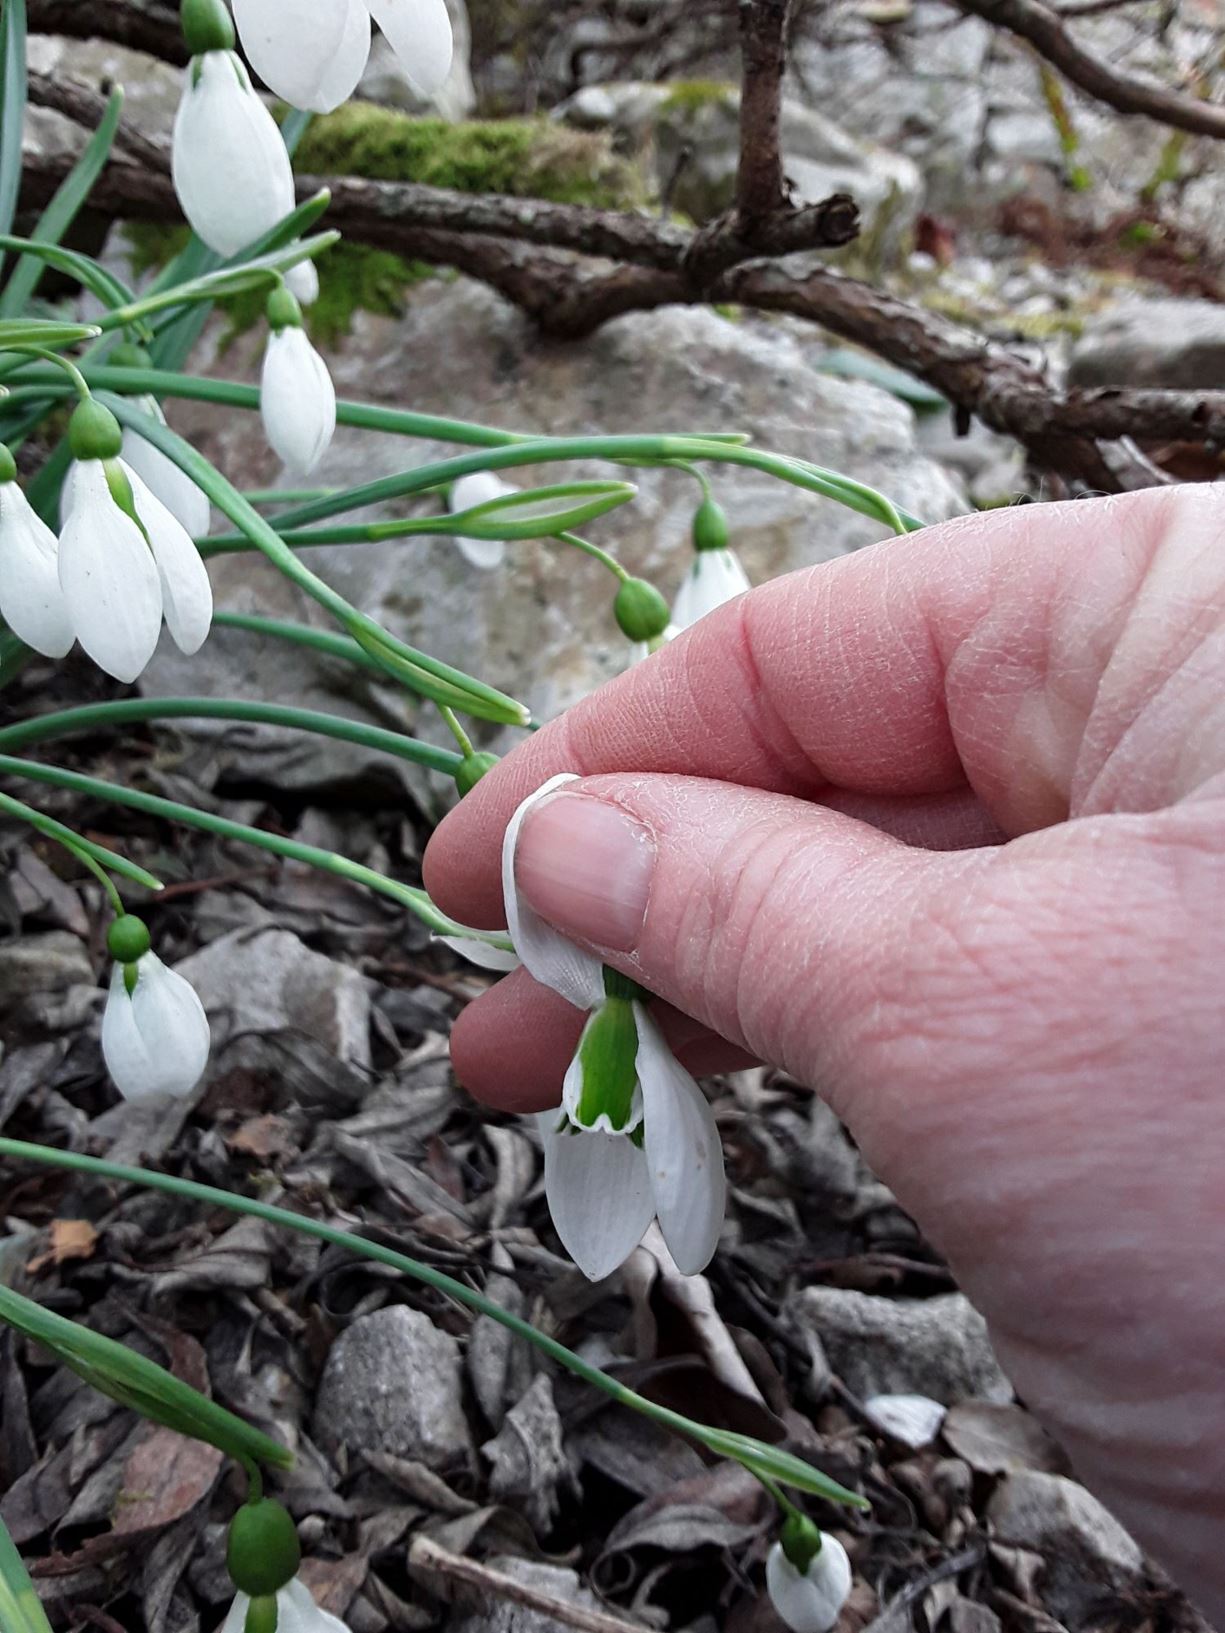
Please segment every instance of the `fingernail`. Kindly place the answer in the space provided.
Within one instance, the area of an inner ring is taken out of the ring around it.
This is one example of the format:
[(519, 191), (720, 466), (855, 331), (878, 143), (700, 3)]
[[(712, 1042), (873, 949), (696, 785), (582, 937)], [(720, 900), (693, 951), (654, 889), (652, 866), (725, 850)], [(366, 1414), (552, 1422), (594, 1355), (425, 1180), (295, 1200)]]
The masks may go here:
[(517, 882), (530, 906), (564, 935), (613, 950), (630, 952), (637, 945), (646, 912), (655, 860), (655, 842), (649, 830), (615, 805), (585, 794), (558, 793), (543, 801), (526, 816), (517, 845), (515, 870)]

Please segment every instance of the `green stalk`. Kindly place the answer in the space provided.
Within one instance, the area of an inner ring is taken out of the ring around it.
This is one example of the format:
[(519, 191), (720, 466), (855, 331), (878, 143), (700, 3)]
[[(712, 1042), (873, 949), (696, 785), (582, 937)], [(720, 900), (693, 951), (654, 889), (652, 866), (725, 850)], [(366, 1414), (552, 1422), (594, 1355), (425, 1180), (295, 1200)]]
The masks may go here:
[[(435, 934), (453, 936), (471, 935), (470, 929), (450, 919), (437, 908), (423, 889), (395, 881), (374, 869), (328, 850), (264, 831), (150, 793), (117, 785), (69, 769), (0, 754), (0, 772), (70, 790), (75, 793), (132, 809), (258, 847), (273, 854), (327, 871), (375, 891), (414, 913)], [(511, 948), (508, 938), (499, 943)]]
[(451, 1298), (467, 1308), (489, 1317), (613, 1400), (721, 1455), (743, 1462), (754, 1473), (838, 1503), (866, 1509), (866, 1501), (793, 1455), (747, 1436), (704, 1426), (631, 1390), (565, 1346), (464, 1283), (399, 1252), (289, 1210), (236, 1195), (208, 1185), (0, 1137), (0, 1156), (30, 1161), (173, 1194), (208, 1207), (218, 1207), (291, 1229), (383, 1264)]
[(36, 742), (133, 721), (181, 718), (212, 718), (233, 720), (308, 731), (393, 755), (451, 776), (460, 763), (460, 755), (400, 733), (323, 712), (286, 706), (227, 699), (191, 698), (136, 698), (81, 706), (35, 717), (0, 730), (0, 750), (15, 751)]
[(163, 884), (155, 876), (118, 854), (87, 839), (64, 824), (7, 794), (0, 792), (0, 809), (32, 827), (46, 837), (68, 849), (102, 879), (109, 892), (114, 893), (114, 885), (103, 871), (103, 865), (131, 881), (154, 891), (164, 889)]

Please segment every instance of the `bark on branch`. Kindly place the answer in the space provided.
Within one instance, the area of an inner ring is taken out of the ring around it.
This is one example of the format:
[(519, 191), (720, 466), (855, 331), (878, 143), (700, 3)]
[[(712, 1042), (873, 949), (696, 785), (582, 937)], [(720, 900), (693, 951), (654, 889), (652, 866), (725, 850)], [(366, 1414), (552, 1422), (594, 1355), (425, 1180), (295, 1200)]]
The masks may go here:
[(740, 101), (740, 143), (736, 206), (742, 222), (747, 227), (756, 220), (781, 213), (789, 202), (782, 161), (780, 131), (782, 81), (784, 76), (789, 0), (739, 0), (742, 62), (742, 81)]
[(83, 39), (100, 38), (142, 51), (176, 65), (183, 65), (189, 60), (179, 25), (178, 7), (161, 0), (26, 0), (29, 32)]

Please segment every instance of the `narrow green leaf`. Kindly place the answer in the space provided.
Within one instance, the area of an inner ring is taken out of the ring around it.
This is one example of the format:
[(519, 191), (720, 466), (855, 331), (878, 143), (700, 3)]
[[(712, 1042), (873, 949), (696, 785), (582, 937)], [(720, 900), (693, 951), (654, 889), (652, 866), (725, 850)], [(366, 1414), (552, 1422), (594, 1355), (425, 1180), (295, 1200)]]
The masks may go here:
[(0, 249), (12, 250), (37, 258), (69, 276), (90, 290), (109, 310), (135, 301), (134, 292), (114, 274), (88, 256), (57, 244), (43, 243), (5, 233), (0, 236)]
[(56, 349), (68, 347), (97, 337), (101, 332), (97, 326), (40, 319), (8, 319), (0, 321), (0, 350), (12, 347), (33, 346)]
[[(26, 33), (26, 0), (0, 0), (0, 233), (8, 233), (14, 220), (19, 196), (22, 166), (24, 120), (27, 96)], [(0, 270), (4, 264), (0, 255)]]
[(166, 1369), (130, 1348), (46, 1309), (9, 1288), (0, 1286), (0, 1319), (42, 1345), (91, 1386), (153, 1422), (205, 1442), (245, 1464), (260, 1463), (280, 1468), (292, 1467), (293, 1455), (289, 1450), (177, 1378)]
[[(485, 540), (513, 541), (547, 537), (576, 528), (635, 498), (638, 490), (631, 484), (613, 481), (587, 481), (544, 487), (506, 495), (445, 517), (429, 518), (429, 532)], [(370, 530), (372, 538), (392, 537), (399, 523), (373, 524)]]
[(159, 310), (204, 302), (244, 292), (260, 285), (271, 288), (274, 274), (281, 273), (327, 249), (339, 239), (339, 233), (329, 231), (269, 252), (239, 264), (223, 266), (172, 288), (149, 293), (106, 315), (101, 322), (104, 329), (126, 326)]
[(50, 1624), (23, 1562), (7, 1528), (0, 1519), (0, 1628), (5, 1633), (51, 1633)]
[[(37, 242), (58, 244), (85, 203), (108, 159), (123, 104), (123, 90), (117, 87), (112, 94), (97, 129), (42, 214), (31, 235)], [(32, 256), (24, 256), (18, 263), (0, 299), (0, 317), (16, 315), (21, 312), (36, 290), (45, 265)]]

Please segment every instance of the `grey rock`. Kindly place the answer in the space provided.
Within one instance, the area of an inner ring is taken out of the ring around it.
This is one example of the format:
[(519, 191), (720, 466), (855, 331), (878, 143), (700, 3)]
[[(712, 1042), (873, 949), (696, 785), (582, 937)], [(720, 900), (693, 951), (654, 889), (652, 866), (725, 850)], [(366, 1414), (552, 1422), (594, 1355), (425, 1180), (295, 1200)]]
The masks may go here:
[(240, 929), (213, 942), (175, 967), (195, 988), (210, 1015), (215, 1041), (248, 1033), (299, 1032), (323, 1045), (336, 1059), (364, 1068), (370, 1065), (369, 1027), (371, 984), (356, 971), (306, 947), (293, 933), (277, 928)]
[[(564, 1606), (572, 1606), (595, 1613), (605, 1609), (573, 1570), (515, 1556), (494, 1556), (487, 1561), (489, 1566), (535, 1592)], [(572, 1633), (574, 1622), (549, 1615), (546, 1611), (498, 1597), (491, 1597), (479, 1610), (453, 1618), (448, 1625), (452, 1633)]]
[(1013, 1393), (992, 1351), (984, 1320), (961, 1293), (953, 1293), (922, 1300), (890, 1299), (834, 1287), (809, 1287), (788, 1299), (783, 1312), (802, 1332), (814, 1332), (837, 1375), (861, 1401), (882, 1394), (922, 1394), (946, 1405), (968, 1397), (999, 1401), (1009, 1401)]
[(358, 1318), (333, 1344), (322, 1374), (314, 1414), (314, 1435), (327, 1448), (344, 1447), (351, 1455), (369, 1451), (417, 1460), (436, 1472), (470, 1463), (473, 1450), (460, 1392), (461, 1359), (456, 1339), (435, 1327), (426, 1314), (400, 1306), (390, 1306)]
[(86, 949), (76, 936), (66, 931), (52, 931), (41, 934), (26, 936), (0, 944), (0, 1009), (6, 1010), (36, 995), (63, 994), (75, 987), (83, 985), (95, 986), (95, 975)]
[[(821, 346), (812, 327), (794, 320), (726, 319), (708, 308), (672, 309), (618, 318), (582, 344), (547, 342), (499, 295), (459, 278), (421, 285), (401, 321), (363, 316), (332, 363), (340, 394), (548, 434), (736, 429), (761, 448), (803, 456), (876, 485), (925, 519), (943, 519), (966, 508), (954, 481), (917, 450), (911, 408), (876, 387), (820, 373)], [(452, 540), (419, 538), (400, 542), (312, 549), (309, 564), (344, 594), (405, 639), (525, 700), (539, 719), (549, 718), (627, 665), (629, 649), (612, 622), (610, 588), (600, 567), (548, 541), (512, 545), (503, 568), (487, 573), (469, 566)], [(214, 694), (269, 699), (404, 725), (404, 697), (365, 675), (296, 648), (217, 629), (203, 657), (185, 659), (165, 642), (141, 684), (155, 695)], [(843, 554), (884, 536), (882, 525), (745, 467), (712, 467), (715, 489), (730, 518), (736, 546), (755, 581)], [(679, 472), (634, 469), (638, 500), (588, 530), (636, 573), (645, 573), (671, 596), (688, 565), (695, 484)], [(226, 750), (216, 756), (232, 774), (269, 779), (291, 789), (341, 785), (377, 765), (384, 777), (405, 773), (414, 791), (428, 785), (410, 766), (335, 742), (208, 723), (191, 726)], [(277, 472), (250, 417), (174, 403), (170, 418), (240, 486), (265, 485)], [(256, 555), (216, 557), (210, 565), (220, 606), (331, 626), (329, 620)], [(363, 483), (460, 450), (342, 428), (316, 477), (322, 485)], [(609, 464), (589, 461), (523, 471), (524, 485), (556, 480), (554, 474), (608, 477)], [(517, 735), (488, 733), (483, 742), (504, 749)], [(218, 366), (232, 377), (238, 360), (232, 351)], [(433, 710), (423, 709), (418, 729), (431, 732)]]
[(1143, 1570), (1143, 1555), (1131, 1537), (1096, 1498), (1076, 1482), (1059, 1475), (1024, 1469), (1007, 1476), (993, 1494), (986, 1510), (996, 1538), (1002, 1543), (1035, 1551), (1046, 1561), (1040, 1585), (1047, 1608), (1072, 1630), (1084, 1624), (1097, 1601), (1135, 1586)]
[(1219, 390), (1225, 382), (1225, 306), (1210, 301), (1169, 297), (1123, 301), (1089, 322), (1073, 349), (1069, 372), (1070, 383), (1082, 386), (1116, 385), (1198, 390)]
[(375, 35), (369, 60), (356, 94), (360, 98), (421, 115), (430, 115), (457, 122), (471, 115), (477, 103), (471, 72), (471, 31), (465, 0), (447, 0), (454, 40), (454, 54), (450, 74), (441, 87), (430, 97), (422, 97), (410, 80), (400, 62), (381, 35)]

